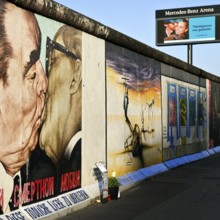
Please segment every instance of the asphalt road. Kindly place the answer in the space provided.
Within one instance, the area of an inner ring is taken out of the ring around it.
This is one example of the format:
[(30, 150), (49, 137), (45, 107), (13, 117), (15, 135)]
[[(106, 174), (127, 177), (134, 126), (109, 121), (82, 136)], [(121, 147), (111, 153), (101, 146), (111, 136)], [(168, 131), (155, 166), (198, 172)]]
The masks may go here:
[(97, 203), (68, 215), (62, 218), (64, 220), (89, 220), (93, 219), (106, 220), (220, 220), (220, 153), (217, 154), (195, 162), (181, 166), (146, 180), (137, 186), (125, 192), (121, 193), (121, 197), (117, 200), (112, 200), (106, 204)]

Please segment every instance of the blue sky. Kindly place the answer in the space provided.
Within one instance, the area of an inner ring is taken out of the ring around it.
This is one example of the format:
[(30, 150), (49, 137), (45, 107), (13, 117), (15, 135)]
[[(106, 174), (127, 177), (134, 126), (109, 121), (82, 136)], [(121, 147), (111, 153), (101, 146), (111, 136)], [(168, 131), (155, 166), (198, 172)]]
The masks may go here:
[[(163, 46), (157, 47), (155, 41), (155, 11), (158, 10), (189, 7), (212, 5), (218, 5), (220, 4), (219, 0), (186, 0), (182, 1), (166, 0), (139, 0), (133, 1), (129, 0), (97, 0), (93, 1), (89, 0), (55, 0), (55, 1), (72, 9), (107, 26), (133, 38), (149, 46), (157, 49), (177, 58), (187, 62), (187, 45), (171, 46)], [(214, 43), (210, 44), (201, 44), (193, 45), (193, 65), (198, 67), (212, 74), (220, 76), (220, 43)]]

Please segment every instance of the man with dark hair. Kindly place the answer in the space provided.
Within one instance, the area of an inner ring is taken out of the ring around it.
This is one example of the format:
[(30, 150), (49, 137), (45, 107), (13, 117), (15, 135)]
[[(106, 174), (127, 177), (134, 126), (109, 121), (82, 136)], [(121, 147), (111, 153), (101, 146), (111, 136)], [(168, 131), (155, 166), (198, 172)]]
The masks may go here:
[(0, 172), (0, 189), (4, 189), (4, 202), (0, 206), (1, 212), (8, 212), (10, 209), (8, 204), (13, 190), (13, 180), (16, 175), (20, 176), (20, 168), (27, 163), (31, 151), (36, 147), (38, 139), (38, 129), (41, 123), (41, 116), (44, 106), (45, 94), (47, 90), (47, 80), (41, 63), (39, 59), (40, 55), (41, 33), (36, 19), (33, 13), (22, 9), (6, 1), (0, 0), (0, 87)]
[(164, 23), (164, 38), (166, 39), (168, 37), (173, 37), (171, 36), (175, 35), (175, 29), (177, 25), (177, 23), (174, 19), (173, 21), (169, 20), (165, 20)]
[(5, 8), (6, 2), (4, 1), (0, 1), (0, 6), (1, 10), (0, 17), (0, 54), (0, 79), (3, 83), (4, 86), (7, 82), (7, 72), (8, 58), (12, 56), (12, 53), (11, 46), (7, 40), (5, 27), (4, 24), (4, 18), (6, 11), (6, 6)]

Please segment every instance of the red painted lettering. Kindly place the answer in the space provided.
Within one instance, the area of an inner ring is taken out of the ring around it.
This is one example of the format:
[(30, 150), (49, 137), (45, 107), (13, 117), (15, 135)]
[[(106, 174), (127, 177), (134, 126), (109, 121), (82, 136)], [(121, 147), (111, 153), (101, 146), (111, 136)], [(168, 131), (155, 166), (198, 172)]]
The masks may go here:
[(74, 172), (74, 171), (68, 173), (62, 174), (61, 179), (61, 183), (60, 192), (63, 192), (71, 190), (76, 188), (80, 186), (80, 170)]
[(2, 211), (4, 206), (4, 189), (0, 189), (0, 211)]

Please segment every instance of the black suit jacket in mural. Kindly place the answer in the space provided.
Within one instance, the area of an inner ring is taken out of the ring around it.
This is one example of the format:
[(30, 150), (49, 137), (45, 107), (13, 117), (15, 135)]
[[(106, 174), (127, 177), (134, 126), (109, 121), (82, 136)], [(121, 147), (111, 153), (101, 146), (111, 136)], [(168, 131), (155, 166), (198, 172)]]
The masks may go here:
[[(81, 138), (76, 144), (73, 149), (69, 160), (64, 157), (61, 162), (57, 165), (54, 164), (50, 158), (46, 155), (45, 151), (41, 150), (38, 145), (32, 153), (29, 162), (29, 167), (25, 166), (21, 169), (22, 177), (22, 183), (23, 189), (25, 184), (28, 185), (32, 195), (30, 201), (26, 201), (23, 205), (27, 205), (35, 202), (44, 200), (67, 192), (73, 190), (77, 189), (81, 187)], [(31, 191), (32, 185), (34, 189), (35, 187), (35, 192)]]

